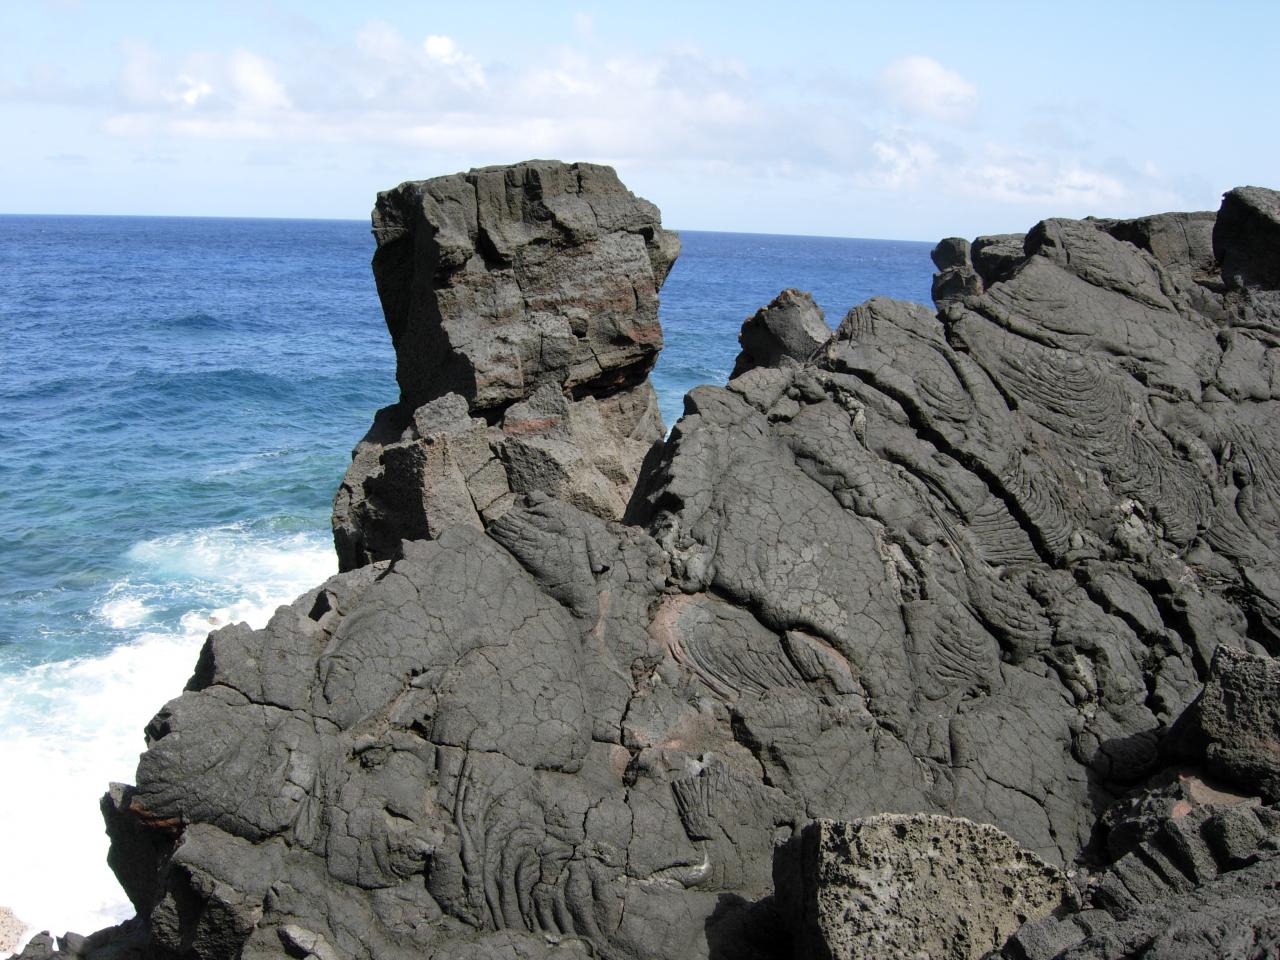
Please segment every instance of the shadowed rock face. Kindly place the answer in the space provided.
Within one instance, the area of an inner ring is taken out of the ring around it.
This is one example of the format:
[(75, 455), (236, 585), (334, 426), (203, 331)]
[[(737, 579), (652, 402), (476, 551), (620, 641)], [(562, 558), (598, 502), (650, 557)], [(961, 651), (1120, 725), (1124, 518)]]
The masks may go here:
[[(570, 358), (480, 402), (438, 370), (475, 369), (486, 339), (450, 331), (448, 363), (418, 352), (414, 300), (388, 310), (408, 399), (347, 504), (377, 499), (378, 540), (364, 514), (343, 573), (278, 613), (263, 631), (233, 625), (211, 635), (188, 689), (152, 721), (136, 784), (105, 801), (115, 867), (145, 923), (153, 956), (535, 957), (596, 955), (609, 958), (784, 957), (808, 934), (795, 910), (801, 830), (815, 818), (850, 820), (881, 814), (945, 814), (995, 826), (1046, 863), (1080, 870), (1085, 912), (1020, 930), (1009, 956), (1117, 956), (1148, 942), (1156, 959), (1188, 956), (1187, 943), (1223, 945), (1231, 929), (1274, 938), (1275, 814), (1248, 797), (1273, 788), (1273, 711), (1253, 703), (1248, 731), (1224, 739), (1224, 711), (1241, 675), (1268, 676), (1279, 641), (1280, 313), (1256, 266), (1225, 283), (1214, 264), (1267, 262), (1255, 222), (1178, 214), (1126, 222), (1045, 220), (1025, 236), (951, 245), (940, 260), (955, 281), (937, 311), (880, 297), (854, 308), (811, 360), (752, 367), (725, 386), (694, 389), (679, 423), (642, 470), (622, 523), (606, 518), (570, 461), (609, 474), (574, 426), (605, 381)], [(440, 270), (464, 272), (467, 303), (496, 303), (522, 238), (568, 215), (541, 215), (551, 167), (528, 165), (437, 181), (402, 189), (379, 210), (422, 210), (423, 257), (379, 265), (381, 287), (415, 265), (403, 288), (441, 304)], [(498, 186), (509, 221), (467, 219), (481, 181)], [(1200, 759), (1233, 779), (1227, 790), (1193, 771), (1171, 786), (1172, 766)], [(1185, 897), (1176, 932), (1157, 911), (1157, 889)], [(507, 489), (501, 510), (480, 506), (481, 495), (499, 463)], [(639, 258), (671, 247), (619, 227)], [(1165, 736), (1198, 696), (1196, 735)], [(411, 227), (382, 211), (378, 226), (406, 242)], [(1264, 211), (1273, 194), (1236, 198)], [(496, 316), (477, 307), (478, 330)]]

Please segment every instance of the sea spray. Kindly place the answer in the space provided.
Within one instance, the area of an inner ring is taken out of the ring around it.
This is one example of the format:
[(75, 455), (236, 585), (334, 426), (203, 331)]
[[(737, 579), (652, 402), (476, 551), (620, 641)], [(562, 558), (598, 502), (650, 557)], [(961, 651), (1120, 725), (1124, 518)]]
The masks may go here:
[(337, 571), (329, 540), (318, 534), (290, 534), (273, 538), (249, 525), (227, 525), (158, 538), (136, 544), (122, 561), (129, 574), (111, 585), (94, 613), (106, 625), (130, 636), (104, 654), (36, 665), (0, 678), (0, 750), (8, 788), (0, 792), (0, 849), (6, 853), (0, 876), (0, 901), (34, 930), (93, 930), (133, 915), (131, 906), (106, 865), (107, 839), (95, 811), (98, 799), (110, 781), (131, 782), (143, 744), (142, 729), (164, 702), (178, 694), (191, 674), (200, 647), (210, 630), (240, 620), (261, 628), (276, 609)]

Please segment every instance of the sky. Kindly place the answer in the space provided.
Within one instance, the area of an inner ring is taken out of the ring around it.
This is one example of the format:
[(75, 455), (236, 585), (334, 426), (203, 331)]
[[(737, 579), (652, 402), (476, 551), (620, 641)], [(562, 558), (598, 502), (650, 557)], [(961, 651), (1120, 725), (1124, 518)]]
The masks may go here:
[(1280, 187), (1280, 129), (1274, 105), (1280, 44), (1280, 4), (1269, 2), (859, 2), (678, 3), (418, 2), (0, 0), (0, 213), (365, 218), (377, 191), (410, 180), (535, 157), (609, 163), (633, 191), (657, 203), (673, 228), (924, 240), (1023, 230), (1046, 216), (1132, 216), (1173, 209), (1216, 209), (1225, 190), (1244, 183)]

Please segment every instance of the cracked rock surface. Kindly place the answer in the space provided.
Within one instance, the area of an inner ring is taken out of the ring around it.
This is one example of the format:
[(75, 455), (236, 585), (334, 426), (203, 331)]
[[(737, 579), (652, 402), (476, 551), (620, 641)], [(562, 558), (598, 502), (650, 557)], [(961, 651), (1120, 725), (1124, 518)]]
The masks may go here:
[[(1223, 214), (1168, 214), (1131, 221), (1044, 220), (1027, 232), (946, 245), (937, 310), (878, 297), (855, 307), (811, 357), (756, 361), (724, 387), (698, 387), (660, 447), (645, 374), (657, 350), (656, 297), (676, 242), (608, 170), (540, 162), (406, 185), (379, 199), (375, 269), (400, 363), (401, 404), (381, 414), (337, 497), (334, 525), (345, 571), (278, 612), (263, 631), (235, 625), (212, 633), (187, 688), (151, 722), (136, 783), (104, 798), (113, 865), (137, 909), (144, 939), (117, 939), (116, 957), (792, 958), (813, 933), (801, 910), (806, 826), (892, 814), (945, 816), (994, 826), (1027, 861), (1077, 875), (1078, 902), (1024, 925), (1002, 949), (1008, 957), (1262, 957), (1277, 944), (1275, 655), (1280, 643), (1280, 303), (1276, 193), (1254, 187), (1230, 193)], [(547, 294), (546, 278), (561, 277), (574, 297)]]
[(531, 161), (413, 182), (379, 194), (373, 213), (373, 271), (397, 358), (400, 402), (381, 410), (353, 453), (353, 461), (335, 498), (333, 525), (340, 570), (394, 557), (402, 540), (432, 538), (458, 522), (484, 528), (529, 490), (546, 490), (597, 516), (621, 520), (643, 459), (665, 432), (648, 375), (662, 347), (657, 294), (680, 249), (677, 235), (662, 228), (658, 208), (628, 192), (608, 166)]

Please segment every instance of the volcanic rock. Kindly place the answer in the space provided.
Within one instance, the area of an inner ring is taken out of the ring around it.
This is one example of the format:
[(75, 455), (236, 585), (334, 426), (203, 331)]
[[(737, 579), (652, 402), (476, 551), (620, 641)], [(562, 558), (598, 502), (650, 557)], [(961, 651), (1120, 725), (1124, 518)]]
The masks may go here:
[(786, 358), (803, 363), (827, 341), (831, 333), (821, 309), (814, 301), (810, 293), (788, 288), (744, 322), (739, 335), (741, 351), (736, 359), (731, 378), (735, 378), (756, 367), (776, 367)]
[(976, 960), (1001, 947), (1020, 926), (1068, 909), (1078, 900), (1068, 878), (992, 826), (945, 816), (881, 815), (847, 823), (819, 819), (804, 829), (803, 841), (804, 927), (809, 936), (799, 955), (824, 960), (860, 960), (867, 957), (919, 957)]
[(987, 286), (1008, 279), (1014, 269), (1024, 258), (1025, 234), (982, 235), (973, 241), (970, 250), (972, 265)]
[(1274, 290), (1280, 287), (1280, 192), (1259, 187), (1240, 187), (1228, 192), (1215, 223), (1212, 236), (1213, 252), (1221, 264), (1224, 278), (1234, 286), (1255, 285)]
[(931, 252), (931, 258), (937, 268), (941, 271), (953, 268), (971, 266), (970, 255), (970, 244), (967, 239), (956, 237), (951, 237), (940, 240)]
[(971, 248), (969, 242), (960, 238), (946, 238), (931, 251), (931, 258), (940, 271), (934, 275), (931, 292), (932, 299), (940, 306), (946, 301), (980, 294), (983, 290), (983, 279), (974, 268), (970, 258)]
[(1270, 657), (1252, 655), (1221, 645), (1215, 652), (1207, 681), (1199, 698), (1183, 718), (1183, 736), (1193, 757), (1205, 763), (1211, 773), (1241, 788), (1256, 793), (1270, 802), (1280, 801), (1280, 662)]
[(20, 938), (27, 926), (8, 907), (0, 907), (0, 951), (11, 951), (20, 945)]
[(1280, 944), (1280, 909), (1273, 892), (1280, 879), (1280, 811), (1254, 802), (1208, 803), (1194, 808), (1179, 803), (1146, 839), (1089, 877), (1084, 910), (1073, 915), (1049, 917), (1027, 924), (1010, 939), (1001, 954), (1009, 960), (1116, 960), (1136, 956), (1173, 960), (1249, 960), (1273, 955)]
[[(929, 308), (879, 297), (853, 308), (825, 343), (770, 349), (724, 387), (698, 387), (664, 442), (645, 377), (657, 348), (656, 294), (676, 246), (652, 210), (601, 168), (537, 163), (406, 185), (379, 201), (375, 270), (399, 360), (402, 401), (378, 415), (334, 503), (342, 572), (253, 630), (239, 624), (211, 633), (188, 688), (151, 721), (135, 784), (106, 798), (112, 860), (157, 957), (534, 957), (588, 953), (605, 958), (783, 958), (792, 956), (801, 836), (812, 821), (936, 813), (992, 825), (1046, 864), (1089, 874), (1084, 910), (1018, 931), (1008, 955), (1176, 958), (1274, 943), (1275, 808), (1239, 795), (1265, 788), (1266, 710), (1257, 702), (1234, 732), (1209, 707), (1240, 694), (1228, 664), (1264, 679), (1280, 643), (1280, 346), (1280, 304), (1262, 283), (1275, 243), (1261, 215), (1218, 217), (1211, 247), (1236, 265), (1226, 276), (1206, 272), (1203, 214), (1128, 221), (1042, 220), (1015, 255), (1005, 242), (971, 254), (982, 288)], [(1225, 778), (1230, 803), (1171, 794), (1170, 775), (1199, 755)]]
[(379, 195), (373, 214), (374, 273), (395, 350), (402, 403), (411, 408), (452, 391), (468, 398), (473, 412), (503, 408), (549, 382), (581, 396), (614, 391), (618, 385), (641, 383), (662, 347), (657, 294), (679, 250), (678, 238), (662, 228), (657, 208), (627, 191), (608, 166), (532, 161), (405, 184)]
[[(662, 229), (657, 208), (626, 190), (609, 167), (534, 161), (404, 184), (379, 195), (372, 217), (377, 247), (372, 267), (396, 354), (401, 402), (378, 413), (334, 499), (333, 526), (341, 570), (396, 556), (401, 540), (431, 538), (455, 522), (482, 527), (507, 511), (520, 493), (545, 489), (607, 519), (621, 519), (643, 459), (664, 431), (648, 374), (662, 346), (657, 294), (680, 248), (677, 236)], [(556, 408), (547, 417), (509, 416), (511, 406), (534, 401)]]

